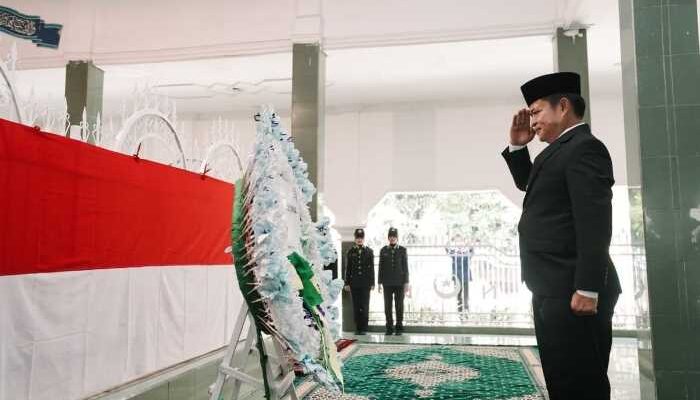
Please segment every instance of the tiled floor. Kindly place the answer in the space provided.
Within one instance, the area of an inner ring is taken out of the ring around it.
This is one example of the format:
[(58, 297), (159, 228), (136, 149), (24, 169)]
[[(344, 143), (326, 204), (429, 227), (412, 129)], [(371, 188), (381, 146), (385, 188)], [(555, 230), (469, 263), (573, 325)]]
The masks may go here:
[[(216, 369), (219, 361), (215, 361), (182, 374), (142, 393), (135, 396), (122, 396), (114, 393), (110, 396), (99, 398), (104, 400), (119, 399), (150, 400), (208, 400), (207, 387), (216, 379)], [(405, 334), (401, 336), (386, 336), (382, 334), (371, 334), (355, 337), (351, 334), (345, 334), (346, 338), (356, 338), (360, 341), (372, 343), (438, 344), (491, 345), (526, 346), (535, 346), (535, 337), (527, 336), (467, 335), (437, 334)], [(612, 400), (636, 400), (640, 399), (639, 378), (637, 355), (637, 339), (617, 338), (614, 341), (609, 372), (612, 388)], [(244, 385), (240, 398), (247, 400), (256, 400), (265, 398), (262, 393)], [(252, 356), (247, 363), (252, 374), (260, 372), (259, 365)]]
[(611, 398), (614, 400), (639, 400), (641, 397), (640, 392), (639, 373), (637, 353), (637, 339), (615, 339), (613, 343), (608, 374), (611, 384), (612, 393)]

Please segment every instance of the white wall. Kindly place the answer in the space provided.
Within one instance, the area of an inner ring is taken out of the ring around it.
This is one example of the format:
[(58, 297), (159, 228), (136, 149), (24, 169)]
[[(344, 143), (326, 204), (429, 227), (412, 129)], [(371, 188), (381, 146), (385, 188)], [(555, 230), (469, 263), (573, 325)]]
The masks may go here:
[[(521, 105), (487, 105), (481, 106), (424, 104), (420, 105), (405, 105), (379, 110), (370, 109), (327, 115), (326, 128), (327, 136), (325, 198), (327, 205), (335, 212), (337, 225), (346, 226), (362, 224), (371, 208), (389, 191), (450, 191), (498, 189), (517, 205), (521, 203), (523, 195), (514, 186), (500, 152), (505, 148), (511, 116)], [(593, 107), (593, 132), (606, 143), (612, 155), (618, 184), (626, 184), (624, 134), (620, 100), (612, 98), (601, 98)], [(541, 143), (530, 145), (533, 157), (544, 147)]]
[[(511, 114), (517, 107), (500, 105), (473, 107), (462, 105), (403, 104), (370, 108), (359, 111), (327, 112), (326, 119), (324, 203), (334, 212), (337, 226), (351, 226), (363, 223), (372, 207), (389, 191), (443, 191), (500, 189), (518, 205), (522, 197), (514, 187), (500, 154), (507, 142), (507, 135)], [(185, 153), (193, 154), (192, 142), (195, 137), (201, 141), (207, 141), (212, 120), (206, 114), (178, 117), (183, 130)], [(243, 155), (248, 155), (253, 149), (255, 130), (252, 118), (239, 114), (224, 116), (235, 123), (236, 140)], [(288, 116), (282, 115), (283, 126), (289, 130), (291, 124)]]
[(591, 106), (592, 126), (593, 133), (605, 143), (612, 157), (614, 173), (617, 185), (627, 185), (627, 175), (626, 152), (624, 128), (624, 122), (622, 106), (622, 93), (617, 97), (609, 96), (598, 98), (593, 97), (593, 102)]
[[(511, 189), (510, 181), (499, 154), (506, 142), (507, 123), (512, 107), (498, 106), (482, 107), (436, 106), (426, 105), (404, 105), (384, 110), (367, 110), (327, 115), (326, 181), (325, 200), (336, 215), (336, 224), (342, 226), (362, 224), (370, 210), (388, 191), (442, 191), (496, 188)], [(510, 190), (512, 198), (517, 199), (515, 190)]]
[[(325, 168), (324, 201), (336, 216), (335, 224), (340, 227), (363, 225), (369, 212), (388, 191), (452, 191), (498, 189), (519, 207), (523, 196), (514, 186), (510, 175), (500, 153), (506, 146), (511, 116), (522, 104), (487, 104), (479, 106), (455, 103), (424, 103), (420, 104), (397, 104), (342, 111), (329, 110), (326, 114)], [(599, 97), (591, 106), (593, 133), (607, 144), (613, 159), (617, 184), (626, 184), (624, 132), (620, 97)], [(249, 154), (252, 150), (255, 129), (253, 119), (249, 115), (237, 114), (226, 117), (235, 122), (238, 142), (242, 154)], [(186, 130), (185, 135), (204, 141), (211, 125), (211, 117), (204, 115), (179, 117)], [(540, 142), (530, 145), (533, 158), (544, 146)], [(287, 130), (291, 126), (289, 116), (282, 114), (282, 123)], [(185, 139), (186, 152), (192, 139)]]

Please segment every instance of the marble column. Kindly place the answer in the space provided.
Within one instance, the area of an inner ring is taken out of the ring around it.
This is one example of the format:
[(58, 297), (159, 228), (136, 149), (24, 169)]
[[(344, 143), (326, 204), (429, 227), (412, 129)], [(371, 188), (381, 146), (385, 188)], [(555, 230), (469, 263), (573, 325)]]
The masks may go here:
[(647, 306), (640, 315), (639, 358), (643, 399), (675, 400), (700, 398), (700, 57), (698, 30), (698, 0), (620, 0), (623, 91), (629, 179), (632, 199), (637, 198), (637, 208), (633, 215), (633, 223), (640, 226), (646, 254), (646, 262), (637, 268), (648, 284)]

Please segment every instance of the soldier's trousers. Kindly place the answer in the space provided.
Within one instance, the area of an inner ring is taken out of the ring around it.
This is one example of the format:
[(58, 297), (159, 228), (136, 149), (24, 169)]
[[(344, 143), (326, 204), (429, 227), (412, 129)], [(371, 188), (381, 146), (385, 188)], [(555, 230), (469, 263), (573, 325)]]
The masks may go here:
[(392, 331), (394, 328), (392, 312), (392, 300), (395, 305), (396, 313), (396, 331), (403, 331), (403, 317), (404, 295), (404, 285), (396, 286), (388, 286), (384, 285), (383, 287), (385, 316), (386, 322), (386, 327), (387, 331)]
[(351, 294), (353, 306), (353, 314), (356, 330), (362, 332), (366, 332), (368, 328), (368, 314), (369, 310), (370, 288), (368, 287), (351, 287)]

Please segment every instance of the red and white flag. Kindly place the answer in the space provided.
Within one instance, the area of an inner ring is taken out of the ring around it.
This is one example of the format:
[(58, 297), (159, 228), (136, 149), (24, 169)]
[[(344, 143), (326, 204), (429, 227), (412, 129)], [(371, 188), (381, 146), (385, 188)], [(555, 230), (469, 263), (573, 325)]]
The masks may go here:
[(152, 162), (131, 157), (0, 119), (0, 400), (80, 399), (225, 345), (241, 302), (230, 255), (223, 252), (229, 245), (234, 188), (231, 184)]

